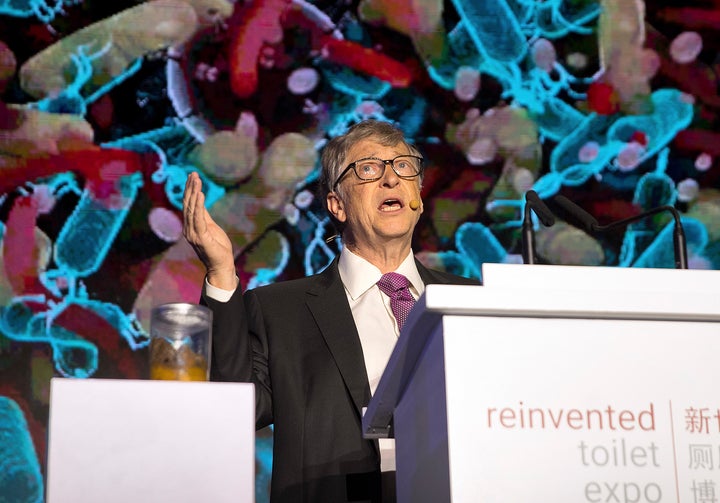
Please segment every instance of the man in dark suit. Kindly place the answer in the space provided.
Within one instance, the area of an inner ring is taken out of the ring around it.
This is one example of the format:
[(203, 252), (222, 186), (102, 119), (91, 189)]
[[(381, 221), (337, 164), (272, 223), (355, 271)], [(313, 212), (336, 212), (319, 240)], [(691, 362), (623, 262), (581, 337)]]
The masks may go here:
[[(416, 148), (405, 141), (402, 132), (387, 122), (365, 121), (350, 128), (347, 134), (331, 139), (323, 150), (320, 189), (330, 215), (342, 236), (342, 254), (323, 272), (306, 278), (269, 285), (243, 293), (238, 285), (230, 240), (205, 210), (200, 179), (194, 172), (188, 177), (184, 198), (184, 235), (208, 269), (202, 299), (213, 310), (212, 380), (254, 382), (256, 392), (256, 427), (274, 424), (274, 445), (271, 502), (394, 502), (394, 446), (391, 440), (374, 441), (361, 438), (361, 415), (377, 385), (407, 312), (405, 301), (417, 299), (429, 283), (456, 283), (475, 284), (479, 282), (423, 267), (414, 257), (411, 248), (412, 233), (423, 209), (420, 194), (423, 160)], [(403, 282), (401, 298), (394, 299), (395, 293), (385, 294), (387, 282)]]

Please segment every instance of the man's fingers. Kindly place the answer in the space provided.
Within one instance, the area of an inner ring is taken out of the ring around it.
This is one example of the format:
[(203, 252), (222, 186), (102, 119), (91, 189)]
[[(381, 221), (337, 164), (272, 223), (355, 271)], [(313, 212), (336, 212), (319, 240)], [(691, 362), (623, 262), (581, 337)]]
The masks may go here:
[(202, 184), (199, 176), (195, 173), (191, 173), (186, 180), (185, 191), (183, 197), (183, 228), (185, 237), (192, 243), (197, 243), (199, 237), (206, 229), (204, 201), (204, 195), (202, 192)]
[(186, 179), (185, 187), (183, 195), (183, 211), (185, 212), (189, 205), (189, 200), (190, 200), (193, 183), (194, 173), (190, 173)]
[(207, 230), (207, 225), (205, 217), (207, 212), (204, 204), (204, 194), (199, 190), (195, 196), (194, 205), (189, 216), (191, 220), (191, 224), (198, 234), (202, 234)]

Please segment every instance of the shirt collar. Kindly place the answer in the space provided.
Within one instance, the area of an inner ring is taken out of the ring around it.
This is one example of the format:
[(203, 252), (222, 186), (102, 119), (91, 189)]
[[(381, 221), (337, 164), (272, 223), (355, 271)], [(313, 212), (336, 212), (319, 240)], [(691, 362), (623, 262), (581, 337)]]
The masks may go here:
[[(342, 247), (338, 267), (342, 282), (351, 298), (355, 300), (377, 284), (382, 276), (381, 271), (367, 260), (351, 252), (347, 247)], [(410, 283), (411, 292), (418, 298), (424, 291), (424, 284), (420, 276), (411, 250), (395, 272), (406, 276)]]

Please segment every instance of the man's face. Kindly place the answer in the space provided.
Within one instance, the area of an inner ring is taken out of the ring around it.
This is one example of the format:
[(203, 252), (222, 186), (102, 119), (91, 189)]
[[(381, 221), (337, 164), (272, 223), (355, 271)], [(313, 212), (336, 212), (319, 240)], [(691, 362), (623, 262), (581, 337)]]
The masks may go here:
[[(413, 230), (423, 210), (420, 195), (420, 176), (409, 179), (399, 178), (390, 165), (386, 165), (383, 175), (378, 181), (363, 181), (351, 170), (341, 179), (338, 189), (343, 197), (331, 192), (328, 198), (328, 207), (338, 220), (345, 223), (344, 235), (357, 246), (381, 246), (395, 240), (406, 240), (407, 246), (411, 242)], [(370, 157), (382, 159), (392, 159), (400, 155), (406, 155), (410, 153), (405, 145), (385, 146), (366, 138), (352, 147), (342, 164), (343, 168), (353, 162)], [(414, 211), (411, 207), (411, 201), (415, 201), (420, 205)]]

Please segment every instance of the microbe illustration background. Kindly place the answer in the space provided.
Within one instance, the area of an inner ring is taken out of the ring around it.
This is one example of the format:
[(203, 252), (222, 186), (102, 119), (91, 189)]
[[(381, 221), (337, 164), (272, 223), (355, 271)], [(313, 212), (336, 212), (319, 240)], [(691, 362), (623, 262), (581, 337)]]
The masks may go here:
[[(241, 284), (250, 287), (316, 273), (329, 264), (342, 245), (315, 195), (322, 145), (360, 119), (375, 118), (397, 123), (427, 159), (423, 188), (424, 208), (412, 246), (424, 264), (477, 278), (484, 262), (520, 262), (524, 192), (532, 188), (562, 217), (550, 198), (558, 193), (568, 197), (605, 224), (665, 204), (681, 212), (691, 269), (720, 269), (720, 53), (720, 0), (252, 0), (0, 0), (0, 501), (43, 501), (50, 377), (146, 379), (149, 311), (158, 303), (198, 301), (204, 270), (181, 234), (181, 202), (185, 178), (192, 170), (202, 175), (209, 211), (232, 238)], [(620, 267), (674, 267), (671, 216), (662, 212), (616, 232), (591, 236), (566, 217), (547, 228), (534, 222), (539, 263)], [(257, 501), (266, 501), (271, 459), (272, 430), (257, 435)]]

